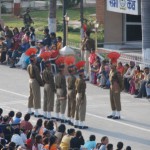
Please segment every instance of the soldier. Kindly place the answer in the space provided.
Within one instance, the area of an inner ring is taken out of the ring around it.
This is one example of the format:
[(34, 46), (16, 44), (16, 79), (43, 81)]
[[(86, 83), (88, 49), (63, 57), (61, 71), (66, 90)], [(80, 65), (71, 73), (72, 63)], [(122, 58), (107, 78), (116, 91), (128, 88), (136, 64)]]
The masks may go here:
[(84, 71), (83, 66), (84, 68), (85, 62), (83, 61), (81, 61), (77, 63), (76, 66), (78, 70), (79, 76), (79, 78), (77, 79), (75, 84), (76, 88), (77, 95), (76, 96), (76, 106), (75, 119), (74, 124), (75, 128), (79, 127), (81, 129), (85, 129), (89, 127), (84, 125), (84, 124), (86, 112), (86, 92), (85, 94), (86, 90), (86, 82), (84, 80)]
[(110, 101), (111, 105), (112, 113), (111, 115), (107, 116), (107, 118), (118, 119), (120, 119), (121, 104), (120, 99), (120, 94), (123, 88), (123, 81), (121, 75), (116, 69), (117, 59), (119, 59), (114, 56), (114, 57), (115, 58), (111, 57), (112, 61), (111, 62), (111, 70), (109, 75), (110, 85)]
[[(29, 78), (30, 91), (30, 95), (28, 99), (28, 113), (31, 114), (32, 114), (31, 108), (34, 108), (35, 109), (34, 116), (37, 117), (41, 117), (43, 116), (38, 113), (38, 109), (42, 108), (41, 107), (41, 99), (40, 86), (43, 86), (43, 82), (40, 75), (40, 72), (37, 66), (36, 65), (36, 59), (35, 55), (32, 54), (31, 55), (29, 54), (28, 56), (30, 55), (30, 60), (31, 64), (27, 67), (27, 69), (30, 79)], [(30, 50), (32, 50), (32, 49), (28, 49), (26, 52), (26, 54), (29, 53)], [(37, 52), (33, 53), (35, 54)]]
[(87, 81), (89, 78), (89, 59), (88, 61), (91, 49), (95, 50), (95, 41), (91, 38), (90, 37), (90, 31), (86, 31), (85, 33), (85, 37), (82, 44), (82, 49), (81, 54), (82, 60), (84, 56), (85, 66), (85, 74)]
[[(64, 74), (64, 62), (65, 58), (63, 57), (59, 57), (56, 61), (56, 65), (57, 63), (59, 73), (55, 76), (55, 81), (56, 93), (57, 97), (56, 104), (56, 118), (57, 120), (61, 120), (62, 123), (66, 122), (65, 115), (64, 116), (66, 108), (67, 94), (66, 80)], [(59, 112), (62, 115), (60, 116), (59, 117)]]
[(66, 57), (65, 62), (67, 66), (68, 64), (68, 68), (69, 76), (67, 79), (68, 87), (68, 111), (67, 115), (68, 119), (68, 123), (71, 125), (73, 125), (75, 112), (76, 100), (76, 91), (75, 87), (76, 77), (74, 76), (75, 72), (75, 67), (74, 62), (75, 64), (75, 58), (72, 56), (68, 56), (70, 57)]
[(55, 90), (54, 77), (51, 71), (51, 66), (50, 61), (46, 61), (45, 64), (45, 69), (44, 69), (42, 77), (43, 77), (44, 85), (44, 100), (43, 111), (43, 115), (46, 120), (46, 118), (49, 119), (51, 118), (51, 112), (53, 111), (54, 105), (54, 98)]
[(29, 13), (30, 13), (30, 10), (31, 9), (27, 8), (25, 13), (23, 15), (23, 19), (24, 25), (26, 29), (30, 29), (29, 28), (32, 22), (33, 23), (34, 23)]

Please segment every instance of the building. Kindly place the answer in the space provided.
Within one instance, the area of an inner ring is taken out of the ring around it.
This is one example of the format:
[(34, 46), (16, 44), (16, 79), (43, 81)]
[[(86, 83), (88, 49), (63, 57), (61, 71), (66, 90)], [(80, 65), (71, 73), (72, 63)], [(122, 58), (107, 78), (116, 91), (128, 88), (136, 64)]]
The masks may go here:
[(104, 47), (114, 49), (130, 49), (141, 50), (142, 46), (142, 38), (141, 19), (141, 12), (140, 14), (141, 1), (139, 0), (96, 0), (96, 17), (99, 23), (104, 25)]

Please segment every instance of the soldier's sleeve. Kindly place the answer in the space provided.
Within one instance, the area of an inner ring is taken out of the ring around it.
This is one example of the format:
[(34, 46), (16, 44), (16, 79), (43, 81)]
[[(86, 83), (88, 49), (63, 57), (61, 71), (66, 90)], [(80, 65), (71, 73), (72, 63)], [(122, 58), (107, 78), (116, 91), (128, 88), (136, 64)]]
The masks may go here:
[(40, 73), (37, 67), (34, 68), (35, 73), (35, 77), (38, 82), (40, 86), (43, 86), (43, 82), (41, 77), (40, 74)]
[(56, 91), (54, 79), (54, 77), (52, 73), (51, 74), (52, 84), (51, 82), (53, 90), (55, 93)]

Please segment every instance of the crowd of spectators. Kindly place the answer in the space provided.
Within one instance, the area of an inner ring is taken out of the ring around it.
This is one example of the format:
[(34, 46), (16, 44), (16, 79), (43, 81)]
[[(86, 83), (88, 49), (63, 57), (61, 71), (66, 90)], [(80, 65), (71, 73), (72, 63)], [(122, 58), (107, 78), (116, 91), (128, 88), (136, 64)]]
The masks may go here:
[(2, 64), (6, 64), (10, 66), (10, 68), (19, 67), (19, 66), (24, 69), (26, 69), (28, 64), (30, 63), (29, 60), (29, 56), (26, 56), (25, 52), (30, 48), (36, 48), (37, 50), (37, 56), (38, 64), (40, 64), (42, 60), (39, 56), (44, 52), (46, 51), (50, 51), (54, 52), (55, 55), (51, 57), (53, 58), (57, 57), (59, 54), (59, 50), (61, 49), (62, 45), (62, 39), (60, 36), (56, 37), (56, 33), (53, 32), (49, 34), (49, 29), (47, 28), (44, 29), (43, 34), (43, 39), (41, 40), (37, 40), (36, 38), (35, 29), (32, 27), (27, 28), (23, 27), (19, 30), (16, 26), (13, 30), (10, 30), (8, 26), (5, 26), (4, 29), (1, 26), (1, 34), (2, 36), (0, 38), (0, 63)]
[[(122, 80), (124, 87), (124, 92), (126, 92), (132, 95), (135, 95), (135, 98), (140, 98), (145, 97), (149, 99), (150, 97), (150, 72), (149, 67), (145, 67), (144, 69), (141, 69), (139, 65), (136, 66), (134, 61), (130, 61), (129, 64), (122, 64), (122, 62), (118, 62), (117, 65), (117, 71), (120, 72), (121, 76), (122, 76)], [(100, 59), (92, 49), (89, 57), (90, 73), (90, 82), (102, 88), (107, 89), (110, 87), (109, 77), (110, 69), (109, 61), (107, 60), (105, 60), (101, 61)]]
[[(107, 136), (103, 136), (100, 141), (96, 142), (96, 136), (94, 135), (90, 135), (89, 140), (85, 141), (84, 137), (81, 131), (79, 130), (75, 130), (74, 128), (70, 128), (66, 129), (66, 124), (61, 124), (60, 123), (58, 127), (56, 120), (48, 120), (38, 119), (35, 125), (32, 124), (30, 120), (30, 114), (25, 114), (23, 120), (22, 118), (22, 114), (23, 113), (19, 112), (10, 111), (7, 115), (3, 115), (3, 110), (4, 109), (0, 108), (0, 149), (5, 150), (113, 150), (113, 147), (115, 147), (119, 150), (123, 150), (124, 145), (122, 142), (118, 142), (116, 147), (112, 145), (114, 144), (109, 143), (109, 140)], [(131, 146), (127, 146), (124, 150), (131, 150)]]

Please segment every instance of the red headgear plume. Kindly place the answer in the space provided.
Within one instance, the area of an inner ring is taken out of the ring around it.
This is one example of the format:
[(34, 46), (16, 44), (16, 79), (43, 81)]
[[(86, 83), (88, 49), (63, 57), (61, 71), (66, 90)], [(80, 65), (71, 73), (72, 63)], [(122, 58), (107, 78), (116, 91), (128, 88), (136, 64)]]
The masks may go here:
[(55, 50), (53, 50), (51, 51), (52, 55), (51, 53), (51, 58), (55, 58), (59, 55), (59, 51)]
[(64, 56), (60, 56), (55, 62), (59, 68), (64, 68), (65, 58)]
[(79, 73), (82, 72), (84, 72), (84, 69), (85, 61), (79, 61), (76, 65), (76, 67)]
[(46, 61), (51, 57), (52, 52), (42, 52), (44, 53), (40, 54), (40, 57)]
[(24, 53), (28, 56), (35, 55), (37, 53), (37, 49), (35, 48), (30, 48)]
[(110, 60), (111, 58), (111, 63), (114, 64), (118, 63), (117, 62), (117, 60), (120, 56), (120, 53), (116, 52), (110, 52), (107, 56)]

